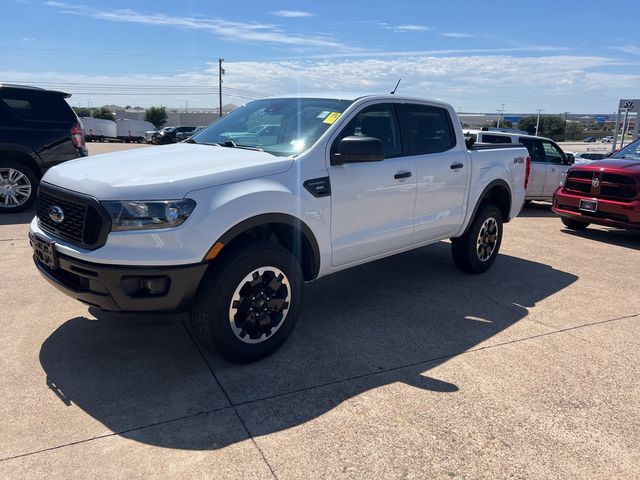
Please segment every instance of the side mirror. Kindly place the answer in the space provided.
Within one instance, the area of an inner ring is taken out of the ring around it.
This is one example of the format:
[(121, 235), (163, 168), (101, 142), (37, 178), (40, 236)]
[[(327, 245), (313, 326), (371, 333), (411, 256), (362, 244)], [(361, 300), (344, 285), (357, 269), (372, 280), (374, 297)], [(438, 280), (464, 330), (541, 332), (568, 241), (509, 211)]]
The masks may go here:
[(471, 149), (475, 142), (476, 141), (474, 137), (468, 136), (469, 137), (465, 137), (465, 141), (466, 147), (467, 149)]
[(378, 138), (361, 136), (347, 136), (341, 140), (338, 144), (336, 151), (331, 154), (331, 165), (340, 165), (348, 163), (371, 162), (383, 161), (385, 157), (383, 144)]
[(566, 155), (566, 162), (564, 162), (568, 165), (571, 165), (575, 163), (575, 158), (573, 154), (569, 153), (567, 154)]

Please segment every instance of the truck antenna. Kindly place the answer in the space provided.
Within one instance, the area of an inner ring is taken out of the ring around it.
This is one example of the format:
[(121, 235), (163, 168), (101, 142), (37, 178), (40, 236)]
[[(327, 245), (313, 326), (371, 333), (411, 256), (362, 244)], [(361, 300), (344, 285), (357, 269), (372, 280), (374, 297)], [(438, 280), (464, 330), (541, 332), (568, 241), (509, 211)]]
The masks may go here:
[(389, 93), (391, 94), (395, 94), (396, 91), (401, 81), (401, 78), (400, 78), (397, 83), (394, 89)]

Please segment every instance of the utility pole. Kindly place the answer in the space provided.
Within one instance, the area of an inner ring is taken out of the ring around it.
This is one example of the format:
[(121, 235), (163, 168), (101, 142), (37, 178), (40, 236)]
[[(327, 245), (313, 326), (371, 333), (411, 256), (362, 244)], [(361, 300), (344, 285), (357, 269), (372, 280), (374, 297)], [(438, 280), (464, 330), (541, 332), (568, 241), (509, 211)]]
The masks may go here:
[(224, 60), (224, 58), (219, 58), (219, 117), (221, 118), (223, 115), (222, 106), (223, 108), (222, 91), (222, 82), (223, 84), (222, 76), (224, 75), (225, 71), (223, 67), (222, 68), (222, 63)]
[(540, 120), (540, 113), (545, 110), (541, 109), (537, 109), (537, 120), (536, 124), (535, 135), (538, 136)]
[(499, 114), (497, 122), (497, 128), (500, 128), (500, 125), (502, 117), (504, 110), (505, 104), (502, 104), (502, 106), (500, 110), (499, 111), (498, 110)]
[(564, 118), (563, 135), (563, 141), (567, 141), (566, 136), (567, 118), (567, 116), (569, 112), (564, 112)]

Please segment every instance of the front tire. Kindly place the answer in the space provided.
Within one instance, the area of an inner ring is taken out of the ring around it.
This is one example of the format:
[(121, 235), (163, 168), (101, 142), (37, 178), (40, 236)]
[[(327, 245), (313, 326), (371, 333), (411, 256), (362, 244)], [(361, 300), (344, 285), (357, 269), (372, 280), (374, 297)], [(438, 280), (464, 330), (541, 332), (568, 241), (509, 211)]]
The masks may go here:
[(9, 160), (4, 160), (0, 159), (0, 213), (14, 213), (21, 212), (29, 208), (35, 200), (37, 191), (38, 180), (34, 172), (28, 167), (20, 163)]
[(193, 330), (199, 341), (205, 348), (216, 351), (232, 362), (247, 363), (263, 358), (278, 349), (291, 334), (298, 319), (302, 301), (304, 278), (299, 262), (291, 252), (278, 245), (263, 241), (246, 244), (227, 251), (206, 275), (191, 312), (191, 322)]
[(452, 254), (454, 262), (460, 270), (470, 273), (482, 273), (489, 269), (498, 255), (502, 239), (503, 222), (501, 212), (494, 203), (486, 202), (481, 205), (471, 225), (465, 234), (452, 240)]
[(561, 217), (561, 220), (564, 225), (569, 229), (577, 231), (582, 231), (586, 229), (589, 225), (589, 223), (568, 218), (565, 217)]

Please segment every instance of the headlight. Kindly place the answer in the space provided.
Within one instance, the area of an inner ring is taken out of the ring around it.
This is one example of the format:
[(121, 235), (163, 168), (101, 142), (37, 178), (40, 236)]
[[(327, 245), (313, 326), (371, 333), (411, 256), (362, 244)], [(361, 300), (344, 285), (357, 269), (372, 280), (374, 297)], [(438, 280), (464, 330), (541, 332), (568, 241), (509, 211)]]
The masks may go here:
[(102, 204), (110, 216), (112, 221), (112, 231), (137, 230), (157, 229), (174, 227), (183, 223), (189, 216), (196, 206), (196, 202), (190, 199), (183, 199), (179, 200), (155, 201), (112, 201), (102, 202)]

